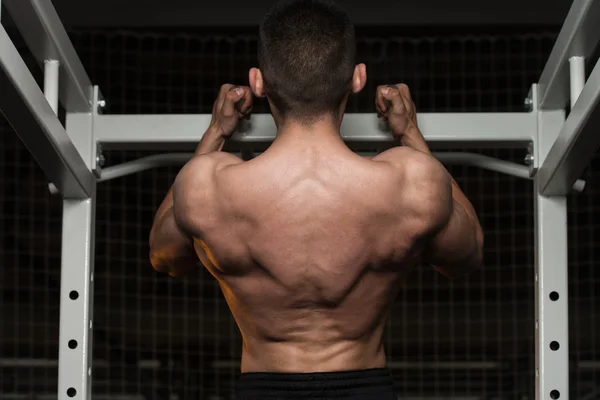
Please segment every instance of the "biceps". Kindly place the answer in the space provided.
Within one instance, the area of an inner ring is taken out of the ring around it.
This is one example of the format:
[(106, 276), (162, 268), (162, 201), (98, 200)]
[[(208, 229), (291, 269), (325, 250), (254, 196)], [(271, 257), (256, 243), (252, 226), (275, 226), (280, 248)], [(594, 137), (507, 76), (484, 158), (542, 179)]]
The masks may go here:
[(481, 243), (478, 242), (477, 231), (465, 209), (459, 203), (453, 202), (453, 208), (448, 222), (432, 239), (427, 250), (425, 252), (425, 262), (432, 264), (438, 271), (447, 276), (454, 277), (461, 275), (478, 266), (481, 262)]

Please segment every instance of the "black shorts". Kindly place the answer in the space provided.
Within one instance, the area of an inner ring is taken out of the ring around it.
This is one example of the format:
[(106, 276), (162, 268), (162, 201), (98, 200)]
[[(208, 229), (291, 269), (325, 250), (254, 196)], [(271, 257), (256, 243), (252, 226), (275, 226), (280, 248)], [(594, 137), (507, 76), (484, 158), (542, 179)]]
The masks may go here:
[(359, 371), (329, 372), (319, 373), (242, 373), (237, 386), (237, 400), (282, 400), (309, 399), (313, 400), (338, 399), (365, 400), (397, 400), (391, 376), (387, 369), (371, 369)]

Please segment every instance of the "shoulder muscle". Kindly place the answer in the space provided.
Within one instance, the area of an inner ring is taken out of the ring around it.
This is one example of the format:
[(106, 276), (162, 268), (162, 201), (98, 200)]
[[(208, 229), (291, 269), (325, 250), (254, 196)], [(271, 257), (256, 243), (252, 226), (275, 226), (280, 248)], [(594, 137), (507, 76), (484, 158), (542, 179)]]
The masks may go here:
[(451, 180), (449, 175), (445, 168), (434, 157), (421, 153), (412, 160), (410, 165), (406, 166), (405, 178), (413, 190), (409, 192), (409, 202), (416, 205), (416, 211), (426, 226), (426, 231), (430, 233), (434, 232), (444, 227), (450, 218), (453, 204)]
[(403, 193), (402, 198), (403, 205), (411, 209), (425, 232), (432, 232), (440, 229), (446, 224), (450, 217), (452, 209), (452, 193), (451, 182), (448, 172), (433, 156), (405, 147), (397, 147), (389, 150), (377, 156), (373, 161), (382, 161), (390, 164), (406, 189)]
[(216, 152), (203, 155), (195, 156), (181, 169), (176, 178), (173, 186), (174, 206), (175, 219), (185, 228), (189, 229), (193, 223), (194, 217), (198, 215), (199, 210), (208, 210), (214, 201), (216, 177), (219, 171), (228, 166), (243, 162), (239, 158), (231, 154), (223, 152)]

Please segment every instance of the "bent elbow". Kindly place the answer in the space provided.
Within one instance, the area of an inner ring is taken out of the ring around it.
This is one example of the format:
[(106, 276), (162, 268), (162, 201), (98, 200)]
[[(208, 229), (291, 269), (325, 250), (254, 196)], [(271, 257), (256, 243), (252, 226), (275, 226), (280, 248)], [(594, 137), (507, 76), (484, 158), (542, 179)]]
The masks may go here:
[(156, 252), (157, 237), (158, 225), (156, 221), (155, 221), (150, 231), (148, 238), (148, 244), (150, 251), (150, 256), (152, 256), (152, 254)]
[(472, 249), (468, 257), (464, 261), (461, 275), (467, 274), (481, 268), (483, 264), (484, 258), (484, 237), (483, 233), (481, 229), (478, 224), (475, 232), (475, 236), (473, 240)]
[(464, 276), (480, 268), (483, 264), (483, 234), (477, 237), (472, 249), (467, 256), (459, 261), (453, 262), (454, 263), (435, 267), (435, 269), (448, 279), (456, 279)]
[(162, 265), (165, 263), (161, 261), (160, 253), (156, 247), (156, 237), (154, 228), (150, 231), (149, 242), (149, 260), (153, 268), (159, 272), (163, 269)]
[(155, 249), (154, 250), (151, 246), (149, 254), (149, 259), (152, 266), (157, 272), (164, 273), (168, 272), (168, 268), (169, 264), (168, 262), (164, 262), (166, 261), (164, 256), (160, 252)]
[(481, 226), (477, 224), (475, 233), (474, 254), (472, 265), (472, 270), (480, 268), (483, 264), (484, 254), (484, 235)]

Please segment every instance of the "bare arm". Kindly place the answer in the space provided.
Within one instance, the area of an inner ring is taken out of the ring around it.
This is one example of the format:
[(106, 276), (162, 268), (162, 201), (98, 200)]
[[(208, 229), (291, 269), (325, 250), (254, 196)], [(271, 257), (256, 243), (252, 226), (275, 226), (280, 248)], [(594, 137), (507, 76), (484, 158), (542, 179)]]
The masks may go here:
[(483, 255), (483, 233), (476, 214), (472, 206), (449, 173), (440, 165), (438, 175), (444, 175), (435, 179), (441, 183), (441, 187), (437, 189), (436, 199), (438, 207), (446, 211), (446, 215), (433, 222), (432, 236), (423, 253), (423, 261), (433, 266), (437, 271), (450, 278), (457, 277), (481, 266)]
[[(483, 243), (483, 233), (475, 210), (471, 203), (453, 178), (449, 172), (445, 171), (451, 183), (452, 210), (450, 218), (447, 225), (438, 234), (432, 242), (432, 250), (439, 250), (440, 255), (435, 251), (431, 253), (433, 257), (432, 264), (439, 265), (447, 254), (452, 251), (447, 244), (451, 242), (453, 234), (462, 233), (471, 238), (466, 244), (471, 244), (466, 248), (472, 248), (471, 261), (465, 264), (480, 264), (481, 260)], [(419, 131), (418, 134), (408, 135), (403, 138), (403, 144), (431, 156), (431, 153), (421, 133)]]
[[(174, 211), (174, 183), (157, 211), (151, 231), (149, 240), (150, 250), (150, 262), (157, 271), (167, 273), (173, 276), (179, 276), (185, 274), (194, 268), (198, 260), (193, 245), (192, 237), (182, 228), (175, 218)], [(221, 150), (225, 140), (220, 134), (213, 129), (209, 128), (201, 140), (193, 158), (215, 151)], [(185, 179), (181, 179), (175, 183), (181, 185), (186, 185)]]
[[(424, 252), (424, 261), (434, 266), (436, 270), (448, 277), (453, 278), (468, 272), (480, 266), (482, 262), (483, 252), (483, 233), (475, 209), (447, 170), (440, 163), (438, 171), (433, 173), (438, 176), (434, 177), (435, 183), (442, 186), (437, 194), (435, 200), (440, 202), (440, 207), (448, 209), (448, 216), (446, 221), (443, 217), (434, 223), (436, 230), (428, 246)], [(432, 155), (420, 132), (403, 138), (403, 144), (430, 156)], [(450, 190), (444, 190), (443, 186), (449, 186)]]
[[(424, 261), (434, 266), (434, 268), (447, 277), (455, 277), (471, 271), (481, 265), (483, 256), (483, 233), (475, 210), (471, 203), (447, 170), (440, 163), (440, 168), (445, 176), (437, 178), (440, 183), (449, 182), (451, 188), (450, 197), (450, 211), (448, 221), (437, 227), (439, 231), (434, 235), (428, 247), (424, 253)], [(403, 137), (403, 144), (430, 156), (432, 155), (421, 133), (417, 132)], [(445, 199), (442, 192), (439, 200), (443, 203)]]
[(191, 182), (196, 178), (195, 174), (211, 173), (207, 171), (188, 167), (206, 154), (222, 150), (226, 139), (232, 135), (240, 119), (249, 116), (252, 106), (252, 96), (249, 88), (227, 84), (222, 86), (218, 96), (214, 104), (211, 124), (201, 140), (192, 159), (182, 170), (157, 211), (149, 238), (151, 264), (158, 272), (166, 272), (173, 276), (185, 274), (196, 266), (198, 259), (194, 249), (191, 235), (182, 227), (180, 221), (187, 217), (179, 210), (175, 210), (174, 190), (178, 186), (183, 189), (198, 182)]
[(396, 166), (403, 177), (402, 185), (408, 189), (403, 191), (402, 208), (413, 210), (415, 218), (413, 226), (421, 238), (423, 261), (433, 266), (437, 271), (450, 278), (457, 277), (481, 265), (483, 235), (475, 212), (468, 202), (469, 209), (463, 205), (463, 201), (469, 202), (448, 172), (438, 161), (428, 154), (404, 146), (390, 149), (375, 157), (373, 161), (383, 161)]
[(423, 169), (426, 178), (422, 176), (429, 184), (428, 192), (424, 195), (429, 197), (431, 222), (433, 227), (430, 242), (424, 252), (424, 261), (431, 264), (441, 273), (449, 277), (455, 277), (481, 266), (483, 254), (483, 233), (476, 213), (472, 205), (448, 171), (431, 156), (430, 150), (417, 125), (415, 108), (407, 86), (402, 84), (391, 87), (379, 87), (376, 99), (376, 106), (380, 115), (388, 121), (394, 135), (400, 139), (402, 145), (413, 149), (430, 157), (429, 167)]

